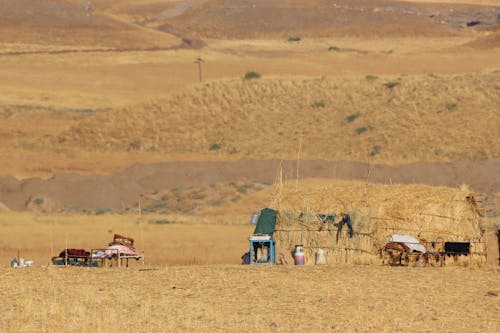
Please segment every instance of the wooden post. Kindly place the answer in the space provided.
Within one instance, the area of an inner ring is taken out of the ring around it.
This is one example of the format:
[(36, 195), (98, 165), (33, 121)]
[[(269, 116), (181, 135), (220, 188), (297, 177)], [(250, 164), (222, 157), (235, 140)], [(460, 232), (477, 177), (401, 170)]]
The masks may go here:
[(141, 237), (142, 247), (143, 247), (142, 256), (142, 263), (144, 266), (145, 258), (145, 253), (144, 255), (145, 250), (144, 237), (142, 226), (142, 212), (141, 203), (141, 199), (139, 198), (138, 206), (139, 210), (139, 225)]
[(202, 73), (201, 64), (205, 62), (204, 61), (201, 57), (199, 57), (193, 62), (196, 63), (198, 64), (199, 83), (200, 82), (202, 81)]
[(302, 134), (299, 139), (299, 145), (297, 157), (296, 174), (296, 191), (298, 191), (299, 172), (299, 167), (301, 151), (302, 141)]
[(68, 234), (66, 231), (65, 244), (65, 259), (64, 257), (65, 266), (68, 266), (68, 250), (67, 252), (68, 246)]

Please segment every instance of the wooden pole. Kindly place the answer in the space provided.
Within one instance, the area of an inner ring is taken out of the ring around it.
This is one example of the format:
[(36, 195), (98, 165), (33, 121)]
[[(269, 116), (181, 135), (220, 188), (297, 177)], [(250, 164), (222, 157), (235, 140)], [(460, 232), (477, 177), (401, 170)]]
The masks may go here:
[(203, 81), (202, 80), (202, 71), (201, 64), (205, 62), (204, 61), (201, 57), (199, 57), (195, 60), (195, 63), (199, 64), (198, 65), (199, 82)]
[(65, 259), (64, 257), (65, 266), (69, 265), (68, 264), (68, 251), (67, 253), (68, 245), (68, 234), (66, 231), (65, 240)]
[(139, 212), (139, 226), (140, 230), (142, 247), (143, 247), (142, 254), (142, 263), (144, 266), (145, 260), (145, 251), (144, 236), (142, 226), (142, 212), (141, 203), (141, 199), (139, 198), (138, 206)]
[(53, 222), (51, 218), (51, 209), (49, 206), (49, 210), (50, 226), (50, 257), (52, 258), (54, 257), (53, 252)]
[(300, 157), (301, 153), (302, 139), (302, 134), (299, 139), (299, 145), (297, 157), (296, 175), (296, 191), (298, 191), (299, 172)]

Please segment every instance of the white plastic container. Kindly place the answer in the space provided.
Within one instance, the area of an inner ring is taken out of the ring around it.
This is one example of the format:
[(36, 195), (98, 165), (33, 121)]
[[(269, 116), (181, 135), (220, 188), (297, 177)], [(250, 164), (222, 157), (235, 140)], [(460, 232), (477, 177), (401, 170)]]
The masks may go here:
[(325, 265), (326, 263), (326, 259), (324, 249), (323, 251), (320, 247), (316, 253), (316, 259), (315, 264), (318, 265)]
[(251, 217), (250, 224), (255, 225), (257, 224), (259, 217), (260, 213), (257, 209), (252, 215)]

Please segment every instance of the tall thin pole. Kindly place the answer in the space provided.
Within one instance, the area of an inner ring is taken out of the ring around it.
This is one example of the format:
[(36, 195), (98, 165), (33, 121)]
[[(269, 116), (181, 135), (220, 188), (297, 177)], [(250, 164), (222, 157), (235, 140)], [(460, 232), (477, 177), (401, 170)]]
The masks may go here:
[(201, 64), (205, 62), (204, 61), (201, 57), (199, 57), (193, 62), (198, 64), (198, 68), (199, 80), (201, 83), (202, 79), (202, 71)]
[(143, 249), (142, 254), (142, 263), (144, 266), (145, 260), (145, 251), (144, 236), (142, 226), (142, 213), (141, 202), (141, 198), (139, 198), (138, 206), (139, 216), (139, 223), (141, 238), (142, 245)]
[(302, 134), (299, 139), (299, 146), (297, 156), (296, 174), (296, 191), (298, 190), (299, 174), (299, 169), (300, 159), (302, 143)]

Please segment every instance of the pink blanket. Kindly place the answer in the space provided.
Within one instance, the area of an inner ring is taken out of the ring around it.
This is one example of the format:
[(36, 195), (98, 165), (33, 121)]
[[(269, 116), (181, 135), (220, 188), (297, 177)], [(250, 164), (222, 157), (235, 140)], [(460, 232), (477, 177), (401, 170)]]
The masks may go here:
[(106, 256), (109, 256), (116, 255), (116, 250), (118, 250), (120, 254), (120, 255), (131, 256), (136, 256), (138, 255), (137, 251), (133, 248), (128, 247), (123, 245), (111, 245), (106, 248)]

